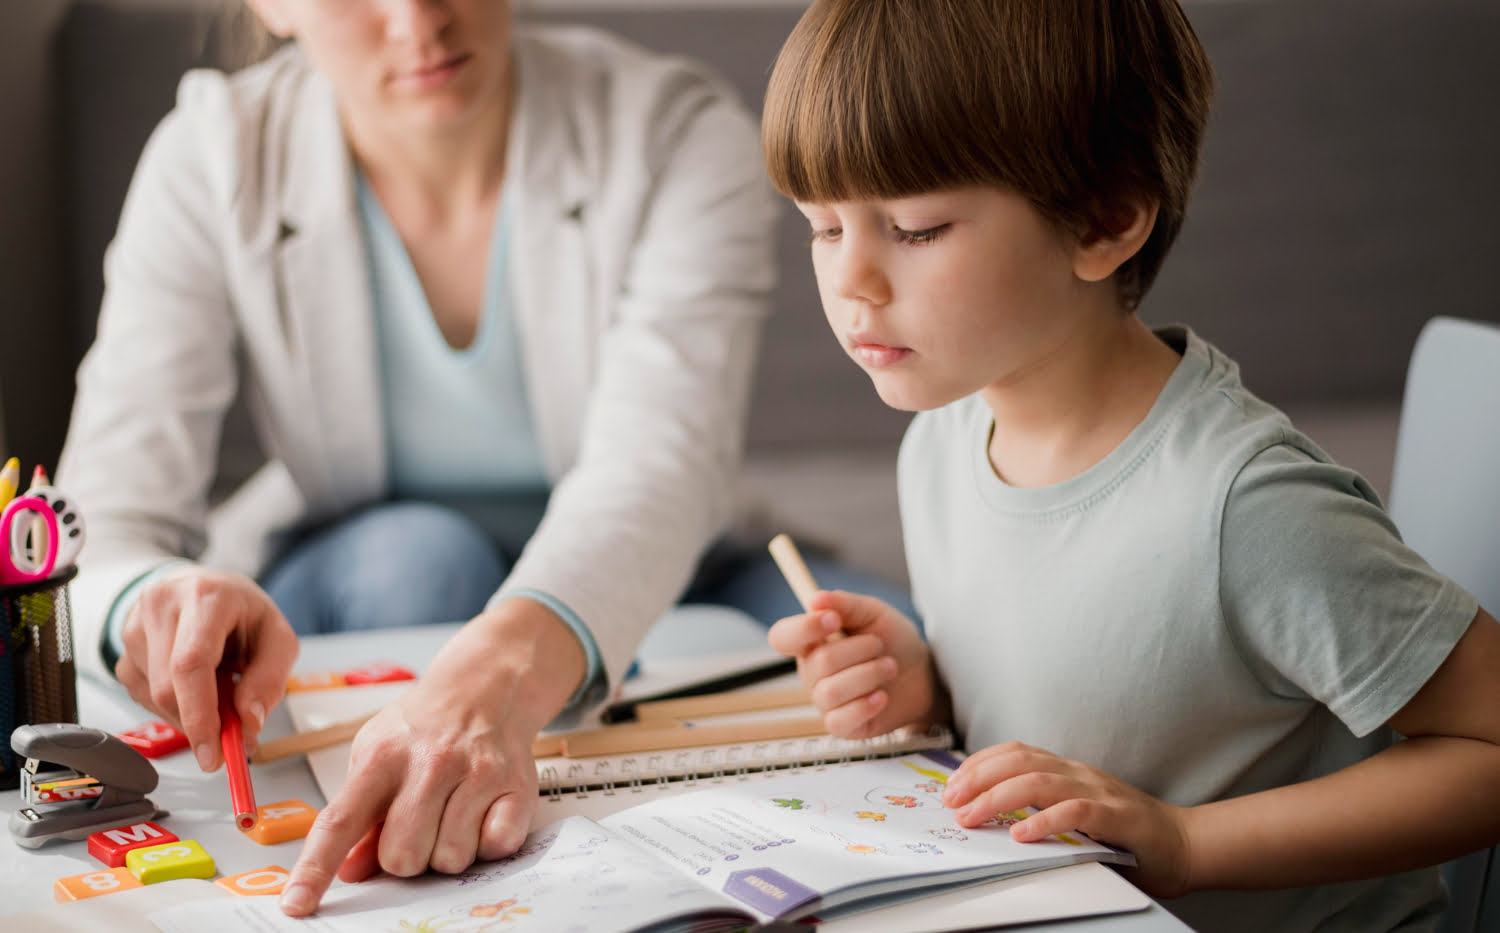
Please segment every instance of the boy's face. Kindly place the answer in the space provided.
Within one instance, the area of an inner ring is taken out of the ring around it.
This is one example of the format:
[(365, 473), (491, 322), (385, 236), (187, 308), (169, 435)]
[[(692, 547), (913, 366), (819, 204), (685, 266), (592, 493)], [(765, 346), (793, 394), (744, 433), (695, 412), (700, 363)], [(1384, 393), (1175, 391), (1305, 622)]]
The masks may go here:
[(1076, 241), (1056, 229), (1024, 197), (996, 188), (964, 188), (890, 200), (797, 204), (812, 226), (812, 259), (827, 320), (846, 351), (869, 375), (885, 403), (900, 410), (930, 410), (987, 388), (1017, 383), (1065, 349), (1089, 322), (1091, 303), (1097, 304), (1098, 287), (1075, 274)]

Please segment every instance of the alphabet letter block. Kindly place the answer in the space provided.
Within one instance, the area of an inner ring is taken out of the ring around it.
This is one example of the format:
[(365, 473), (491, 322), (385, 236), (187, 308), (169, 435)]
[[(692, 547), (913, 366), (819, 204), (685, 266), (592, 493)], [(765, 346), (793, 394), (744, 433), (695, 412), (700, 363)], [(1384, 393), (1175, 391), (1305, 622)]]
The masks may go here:
[(360, 685), (401, 681), (417, 679), (415, 673), (409, 669), (393, 662), (376, 662), (344, 671), (343, 678), (348, 685)]
[(177, 836), (153, 822), (147, 821), (93, 833), (87, 837), (87, 852), (109, 867), (125, 866), (127, 853), (135, 849), (178, 841)]
[(141, 883), (126, 867), (106, 869), (58, 879), (54, 884), (54, 899), (59, 902), (67, 902), (81, 900), (126, 889), (141, 887)]
[(286, 687), (287, 693), (343, 687), (347, 685), (342, 674), (335, 671), (316, 671), (289, 675)]
[(168, 723), (157, 720), (118, 734), (119, 738), (134, 748), (147, 758), (159, 758), (186, 748), (189, 744), (186, 735)]
[(259, 818), (255, 826), (244, 834), (262, 845), (271, 845), (290, 840), (305, 838), (319, 811), (300, 800), (292, 799), (257, 807)]
[(131, 850), (126, 854), (126, 866), (144, 885), (184, 878), (211, 878), (215, 873), (215, 862), (196, 840), (179, 840), (166, 844)]
[(279, 895), (289, 878), (289, 870), (278, 866), (265, 867), (218, 879), (213, 883), (239, 896)]

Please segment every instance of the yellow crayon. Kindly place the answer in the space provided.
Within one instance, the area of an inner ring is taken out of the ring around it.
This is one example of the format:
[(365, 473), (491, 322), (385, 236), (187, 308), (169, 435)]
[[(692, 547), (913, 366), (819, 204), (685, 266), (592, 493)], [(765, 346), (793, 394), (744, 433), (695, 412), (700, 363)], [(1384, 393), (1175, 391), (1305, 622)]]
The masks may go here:
[(20, 480), (20, 466), (18, 458), (12, 457), (6, 463), (3, 469), (0, 469), (0, 509), (8, 504), (14, 497), (18, 489)]

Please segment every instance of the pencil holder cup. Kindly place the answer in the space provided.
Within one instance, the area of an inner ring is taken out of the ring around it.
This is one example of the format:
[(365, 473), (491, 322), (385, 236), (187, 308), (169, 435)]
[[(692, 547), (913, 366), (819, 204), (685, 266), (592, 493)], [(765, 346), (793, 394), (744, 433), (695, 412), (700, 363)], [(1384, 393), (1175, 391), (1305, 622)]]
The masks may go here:
[(76, 672), (68, 584), (77, 573), (77, 567), (71, 567), (37, 583), (0, 587), (0, 791), (19, 787), (22, 762), (10, 746), (10, 735), (19, 725), (77, 721)]

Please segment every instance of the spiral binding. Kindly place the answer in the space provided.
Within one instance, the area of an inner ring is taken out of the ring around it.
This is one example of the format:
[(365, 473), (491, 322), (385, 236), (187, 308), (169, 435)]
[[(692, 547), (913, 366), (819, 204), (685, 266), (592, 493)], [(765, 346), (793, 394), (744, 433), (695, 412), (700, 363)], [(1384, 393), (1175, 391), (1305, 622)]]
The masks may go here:
[(843, 739), (832, 736), (698, 748), (662, 754), (614, 756), (598, 759), (581, 759), (567, 764), (565, 769), (555, 764), (538, 764), (539, 790), (544, 799), (557, 802), (568, 796), (583, 799), (596, 792), (609, 797), (623, 792), (638, 794), (680, 786), (692, 787), (701, 782), (720, 783), (731, 780), (741, 781), (810, 769), (846, 766), (857, 760), (890, 757), (909, 752), (951, 748), (953, 739), (951, 732), (941, 726), (925, 730), (905, 729), (868, 739)]

